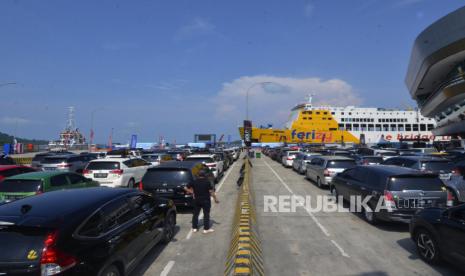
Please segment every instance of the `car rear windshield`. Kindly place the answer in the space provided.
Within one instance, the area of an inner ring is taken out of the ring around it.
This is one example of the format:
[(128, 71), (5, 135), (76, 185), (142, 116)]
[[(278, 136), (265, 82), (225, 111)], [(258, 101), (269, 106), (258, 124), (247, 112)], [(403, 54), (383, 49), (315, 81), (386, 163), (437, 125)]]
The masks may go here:
[(288, 152), (288, 156), (290, 157), (291, 156), (295, 156), (300, 152)]
[(391, 191), (413, 190), (434, 191), (441, 191), (444, 186), (443, 182), (439, 178), (435, 176), (427, 177), (418, 177), (412, 176), (414, 177), (391, 177), (389, 180), (388, 189)]
[(354, 167), (356, 165), (355, 161), (351, 160), (336, 160), (332, 161), (329, 161), (327, 167), (330, 168), (341, 168), (345, 169)]
[(188, 161), (195, 161), (208, 163), (212, 163), (216, 162), (211, 158), (197, 157), (196, 157), (189, 157), (185, 159)]
[(191, 178), (189, 170), (183, 169), (152, 169), (147, 171), (146, 175), (144, 176), (143, 181), (144, 185), (151, 183), (185, 183), (190, 182)]
[(62, 163), (67, 161), (67, 158), (53, 158), (47, 157), (49, 158), (45, 158), (42, 162), (44, 164), (57, 164)]
[(8, 179), (1, 182), (0, 183), (0, 192), (5, 193), (23, 193), (36, 192), (41, 190), (42, 181), (40, 180), (30, 180), (12, 179)]
[(364, 161), (371, 163), (379, 163), (383, 161), (383, 158), (381, 157), (364, 157)]
[(157, 161), (159, 160), (159, 156), (157, 155), (146, 155), (142, 156), (142, 158), (148, 161)]
[(115, 170), (120, 169), (120, 163), (118, 162), (90, 162), (87, 167), (86, 169), (89, 170)]
[(45, 159), (48, 155), (35, 155), (37, 156), (33, 157), (32, 161), (39, 161), (39, 162)]
[(433, 171), (448, 171), (448, 172), (452, 171), (454, 165), (453, 164), (453, 163), (446, 161), (427, 161), (421, 163), (423, 169)]

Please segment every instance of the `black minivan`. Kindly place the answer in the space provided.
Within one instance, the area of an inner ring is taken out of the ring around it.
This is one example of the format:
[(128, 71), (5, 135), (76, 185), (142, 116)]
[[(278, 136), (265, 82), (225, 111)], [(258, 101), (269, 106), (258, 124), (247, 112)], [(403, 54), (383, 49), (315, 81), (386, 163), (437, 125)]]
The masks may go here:
[[(439, 178), (437, 174), (428, 173), (408, 168), (383, 165), (378, 165), (364, 166), (360, 165), (353, 168), (345, 170), (334, 177), (330, 188), (332, 193), (336, 196), (336, 201), (341, 195), (344, 200), (349, 200), (355, 196), (360, 196), (362, 200), (371, 195), (368, 205), (370, 210), (363, 208), (361, 210), (367, 222), (374, 224), (380, 220), (385, 221), (394, 221), (408, 223), (416, 211), (428, 207), (445, 207), (452, 204), (449, 193), (444, 184)], [(382, 209), (375, 211), (378, 204), (382, 204), (390, 209)]]
[(148, 169), (141, 182), (140, 189), (160, 197), (167, 198), (173, 200), (176, 206), (192, 206), (192, 195), (185, 192), (184, 188), (190, 183), (197, 180), (200, 171), (202, 170), (207, 171), (213, 186), (214, 184), (214, 177), (209, 168), (201, 162), (195, 161), (185, 161), (181, 162), (169, 162), (163, 163), (158, 166)]
[(56, 191), (22, 199), (0, 206), (0, 275), (97, 275), (110, 276), (127, 275), (157, 242), (168, 242), (174, 237), (176, 220), (176, 210), (172, 202), (164, 199), (157, 199), (146, 193), (132, 189), (112, 189), (100, 187), (84, 189)]

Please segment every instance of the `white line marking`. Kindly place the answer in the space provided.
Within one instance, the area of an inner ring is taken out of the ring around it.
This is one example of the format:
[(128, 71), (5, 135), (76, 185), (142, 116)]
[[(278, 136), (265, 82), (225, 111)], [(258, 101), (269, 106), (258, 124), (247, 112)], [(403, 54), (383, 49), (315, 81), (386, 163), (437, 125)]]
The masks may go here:
[[(186, 237), (186, 240), (188, 240), (192, 237), (193, 233), (192, 229), (190, 229)], [(199, 213), (199, 220), (203, 219), (204, 215), (202, 212), (200, 215)]]
[(169, 261), (160, 274), (160, 276), (167, 276), (173, 267), (175, 263), (176, 262), (172, 260), (170, 261)]
[(222, 187), (225, 182), (225, 181), (228, 177), (234, 168), (237, 163), (234, 163), (229, 169), (229, 170), (223, 178), (219, 185), (218, 186), (218, 187), (216, 191), (218, 192), (220, 191)]
[(278, 179), (291, 194), (295, 194), (294, 193), (290, 188), (277, 173), (265, 160), (263, 160), (266, 165), (274, 174)]
[[(327, 237), (331, 236), (330, 235), (329, 231), (324, 227), (310, 210), (306, 208), (304, 208), (311, 218), (325, 235)], [(295, 195), (294, 193), (289, 187), (277, 173), (265, 160), (263, 160), (266, 165), (273, 173), (288, 191), (293, 195)], [(333, 240), (331, 240), (331, 241), (336, 247), (344, 257), (349, 257), (349, 255), (344, 251), (342, 247)]]
[(334, 244), (334, 245), (340, 252), (342, 255), (343, 256), (349, 258), (350, 258), (350, 257), (337, 242), (333, 240), (330, 241)]

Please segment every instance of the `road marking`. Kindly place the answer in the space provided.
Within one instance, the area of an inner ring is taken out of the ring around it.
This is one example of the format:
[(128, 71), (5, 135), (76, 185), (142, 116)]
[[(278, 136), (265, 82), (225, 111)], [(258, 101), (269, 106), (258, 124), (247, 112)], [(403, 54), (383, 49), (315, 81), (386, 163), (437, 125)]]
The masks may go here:
[(263, 160), (266, 165), (274, 174), (278, 179), (291, 194), (295, 194), (294, 193), (290, 188), (277, 173), (265, 160)]
[(343, 256), (349, 258), (351, 257), (343, 250), (343, 249), (335, 240), (331, 240), (331, 241), (334, 245), (340, 252), (342, 255)]
[[(186, 237), (186, 240), (189, 240), (191, 238), (193, 234), (193, 230), (191, 229), (190, 229)], [(204, 215), (202, 212), (200, 215), (199, 213), (199, 220), (203, 219)]]
[[(303, 209), (308, 213), (311, 218), (316, 224), (324, 234), (327, 237), (331, 236), (330, 235), (329, 231), (322, 225), (316, 217), (309, 209), (305, 208)], [(273, 173), (288, 191), (293, 195), (295, 195), (295, 194), (283, 180), (273, 168), (264, 160), (263, 161), (265, 164)], [(333, 240), (331, 240), (331, 241), (335, 247), (339, 250), (343, 257), (348, 257), (349, 259), (349, 255), (344, 251), (342, 247)]]
[(173, 267), (175, 263), (176, 262), (172, 260), (170, 261), (169, 261), (160, 274), (160, 276), (167, 276)]

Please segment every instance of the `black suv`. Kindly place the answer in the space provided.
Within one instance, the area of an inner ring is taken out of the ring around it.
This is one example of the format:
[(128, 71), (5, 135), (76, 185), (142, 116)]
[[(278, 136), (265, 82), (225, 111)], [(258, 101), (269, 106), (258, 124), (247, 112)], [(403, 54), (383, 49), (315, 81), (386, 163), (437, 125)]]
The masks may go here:
[(143, 192), (131, 189), (88, 188), (88, 189), (65, 190), (46, 193), (40, 195), (19, 200), (0, 206), (0, 275), (16, 274), (21, 275), (90, 275), (117, 276), (129, 274), (150, 249), (159, 242), (168, 242), (174, 237), (176, 220), (176, 209), (171, 201), (155, 198)]
[[(368, 205), (371, 210), (362, 210), (365, 220), (374, 225), (378, 220), (388, 221), (409, 222), (414, 213), (418, 210), (427, 207), (436, 206), (447, 207), (448, 192), (444, 184), (436, 174), (427, 173), (412, 169), (392, 166), (376, 165), (370, 166), (358, 166), (340, 173), (334, 177), (330, 188), (337, 200), (339, 195), (345, 200), (349, 200), (351, 196), (361, 196), (362, 200), (371, 195)], [(380, 200), (384, 200), (384, 206), (391, 208), (390, 210), (382, 209), (378, 212), (374, 212)]]
[(435, 264), (444, 260), (456, 265), (463, 270), (465, 270), (465, 216), (465, 205), (459, 206), (447, 209), (435, 208), (428, 208), (417, 213), (412, 219), (410, 225), (410, 233), (412, 238), (416, 245), (418, 253), (423, 260), (431, 264)]
[(418, 170), (427, 171), (439, 174), (440, 178), (444, 180), (449, 180), (451, 176), (454, 165), (452, 162), (446, 159), (437, 157), (411, 156), (401, 156), (397, 157), (393, 157), (384, 161), (382, 164), (385, 165), (393, 165), (397, 166), (406, 167)]
[(182, 162), (169, 162), (163, 163), (158, 166), (148, 169), (146, 173), (142, 179), (141, 188), (142, 189), (157, 196), (170, 199), (174, 201), (175, 205), (180, 206), (192, 206), (192, 195), (185, 192), (184, 188), (189, 184), (197, 180), (199, 176), (199, 172), (203, 170), (208, 172), (211, 181), (214, 186), (214, 178), (209, 169), (205, 164), (197, 161), (184, 161)]

